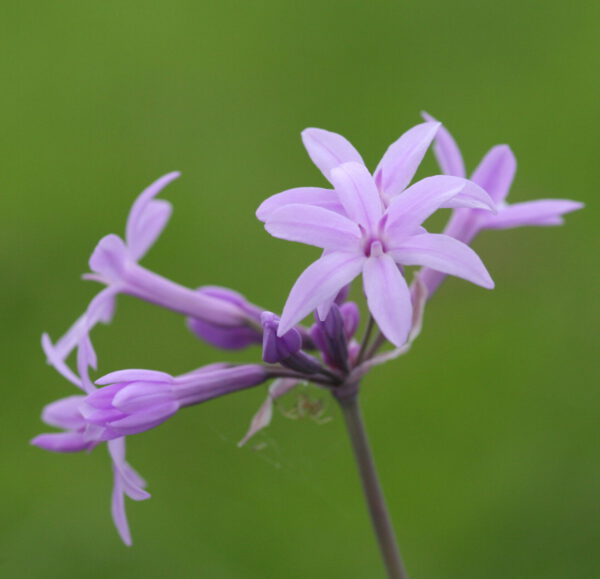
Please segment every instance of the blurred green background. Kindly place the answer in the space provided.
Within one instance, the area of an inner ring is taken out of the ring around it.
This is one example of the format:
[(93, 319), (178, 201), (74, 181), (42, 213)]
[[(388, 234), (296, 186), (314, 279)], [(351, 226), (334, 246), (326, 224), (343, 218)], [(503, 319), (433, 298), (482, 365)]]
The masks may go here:
[[(511, 201), (560, 196), (588, 202), (587, 210), (568, 216), (566, 227), (485, 233), (475, 244), (498, 285), (493, 293), (449, 279), (428, 307), (424, 332), (410, 355), (375, 371), (365, 382), (363, 404), (380, 472), (412, 578), (600, 578), (600, 472), (598, 436), (599, 405), (596, 334), (598, 325), (598, 168), (600, 4), (581, 1), (415, 2), (382, 0), (128, 1), (78, 1), (5, 3), (2, 12), (2, 131), (3, 199), (0, 234), (3, 375), (0, 576), (49, 579), (70, 577), (251, 579), (325, 577), (376, 578), (383, 575), (338, 410), (329, 404), (330, 424), (288, 420), (277, 412), (272, 427), (245, 449), (235, 447), (266, 391), (263, 387), (188, 410), (158, 429), (129, 439), (129, 459), (150, 482), (151, 501), (127, 504), (135, 545), (129, 550), (120, 543), (109, 516), (111, 473), (103, 447), (89, 455), (53, 455), (27, 445), (30, 438), (45, 429), (38, 418), (43, 405), (74, 390), (45, 364), (38, 342), (43, 330), (57, 338), (81, 312), (97, 288), (78, 279), (98, 238), (109, 232), (121, 233), (131, 201), (150, 181), (175, 168), (184, 176), (163, 195), (176, 205), (172, 222), (144, 264), (186, 285), (219, 284), (234, 287), (268, 309), (280, 310), (292, 282), (319, 251), (269, 238), (253, 214), (261, 199), (292, 186), (325, 184), (300, 145), (299, 132), (308, 125), (336, 130), (352, 140), (372, 168), (387, 145), (418, 121), (422, 108), (444, 121), (459, 141), (471, 170), (491, 145), (507, 142), (520, 161)], [(253, 360), (258, 351), (224, 355), (193, 339), (178, 316), (122, 297), (115, 322), (94, 332), (102, 373), (131, 366), (180, 372), (220, 359)], [(430, 157), (423, 169), (435, 170)]]

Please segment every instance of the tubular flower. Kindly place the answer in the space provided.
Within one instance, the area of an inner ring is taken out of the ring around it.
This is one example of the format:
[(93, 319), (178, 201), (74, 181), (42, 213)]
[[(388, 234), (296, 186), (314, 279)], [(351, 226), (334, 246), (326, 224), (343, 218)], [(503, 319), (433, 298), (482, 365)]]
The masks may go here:
[(78, 344), (85, 326), (89, 332), (99, 322), (108, 323), (112, 318), (115, 308), (115, 299), (118, 294), (127, 294), (187, 316), (189, 326), (196, 335), (219, 347), (235, 349), (260, 341), (259, 309), (246, 301), (241, 295), (224, 288), (207, 287), (194, 290), (182, 286), (142, 267), (138, 263), (156, 241), (166, 225), (172, 213), (171, 203), (155, 198), (168, 184), (180, 176), (175, 172), (163, 176), (143, 191), (133, 204), (128, 217), (124, 239), (114, 234), (106, 235), (96, 246), (89, 263), (92, 272), (83, 278), (106, 284), (106, 288), (94, 298), (85, 312), (55, 345), (45, 333), (43, 337), (43, 346), (49, 362), (56, 366), (62, 365), (61, 372), (73, 383), (78, 380), (63, 363)]
[[(89, 424), (81, 412), (81, 407), (96, 390), (90, 380), (88, 372), (89, 367), (96, 368), (97, 364), (96, 356), (87, 333), (87, 327), (83, 323), (77, 353), (77, 363), (79, 376), (69, 370), (76, 383), (87, 395), (71, 396), (47, 405), (42, 414), (42, 420), (52, 426), (63, 429), (63, 432), (42, 434), (32, 439), (31, 444), (52, 452), (74, 452), (94, 449), (101, 441), (89, 437)], [(128, 545), (132, 544), (131, 536), (125, 510), (125, 496), (137, 501), (151, 498), (144, 489), (146, 482), (125, 460), (125, 437), (108, 440), (107, 446), (112, 463), (113, 477), (113, 486), (111, 512), (116, 528), (124, 543)], [(64, 361), (56, 368), (64, 376)]]
[[(265, 227), (273, 236), (324, 248), (324, 255), (303, 272), (292, 289), (282, 313), (278, 333), (281, 337), (318, 306), (332, 301), (340, 289), (362, 273), (369, 310), (385, 337), (397, 347), (403, 346), (411, 327), (412, 309), (409, 289), (399, 266), (423, 265), (467, 280), (487, 288), (493, 288), (493, 282), (478, 256), (466, 245), (448, 236), (428, 233), (420, 226), (435, 211), (461, 194), (464, 205), (493, 209), (493, 203), (485, 191), (461, 178), (440, 176), (423, 179), (394, 197), (387, 208), (373, 177), (362, 164), (351, 162), (332, 169), (329, 175), (344, 213), (312, 205), (294, 204), (281, 206), (269, 214)], [(318, 311), (322, 319), (328, 311)], [(389, 176), (388, 181), (398, 182)]]
[[(575, 201), (560, 199), (544, 199), (513, 204), (508, 204), (506, 200), (516, 172), (516, 158), (508, 145), (497, 145), (489, 150), (471, 176), (471, 180), (488, 192), (495, 203), (497, 211), (495, 214), (470, 208), (461, 208), (455, 210), (445, 229), (444, 234), (469, 244), (481, 231), (488, 229), (506, 229), (527, 226), (543, 226), (562, 225), (563, 215), (582, 208), (583, 204)], [(434, 145), (434, 152), (442, 172), (449, 176), (466, 177), (466, 171), (462, 155), (455, 140), (447, 129), (441, 125), (436, 135)], [(426, 285), (430, 295), (434, 292), (445, 277), (445, 273), (429, 268), (425, 268), (418, 274)], [(429, 122), (436, 121), (429, 115), (423, 112), (423, 117)]]
[(88, 436), (94, 440), (101, 441), (139, 433), (158, 426), (176, 413), (180, 408), (193, 405), (262, 383), (270, 377), (268, 370), (259, 365), (230, 366), (226, 364), (216, 363), (176, 377), (163, 372), (148, 370), (123, 370), (111, 373), (97, 380), (96, 384), (105, 386), (88, 395), (78, 409), (86, 421)]

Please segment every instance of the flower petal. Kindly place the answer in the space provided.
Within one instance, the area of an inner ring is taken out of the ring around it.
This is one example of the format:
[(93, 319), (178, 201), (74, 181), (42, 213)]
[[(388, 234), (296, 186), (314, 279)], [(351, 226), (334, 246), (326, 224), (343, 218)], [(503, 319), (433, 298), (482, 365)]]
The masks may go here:
[(311, 205), (321, 207), (340, 213), (344, 212), (343, 208), (335, 191), (331, 189), (312, 187), (300, 187), (287, 190), (267, 198), (259, 207), (256, 212), (256, 217), (261, 221), (265, 222), (273, 212), (281, 207), (291, 204), (296, 204)]
[(319, 207), (295, 204), (291, 204), (280, 208), (271, 214), (265, 225), (266, 230), (275, 237), (328, 249), (343, 251), (350, 251), (357, 250), (360, 244), (361, 234), (359, 227), (345, 216)]
[(114, 478), (111, 505), (111, 512), (114, 524), (123, 542), (128, 546), (132, 545), (131, 535), (125, 509), (124, 491), (122, 478), (120, 472), (114, 464), (113, 467), (113, 476)]
[(133, 382), (137, 381), (169, 383), (173, 383), (173, 377), (167, 373), (153, 370), (135, 369), (130, 369), (126, 370), (121, 370), (109, 373), (96, 380), (96, 384), (101, 385), (114, 384), (122, 382)]
[(60, 399), (45, 406), (42, 412), (42, 419), (46, 424), (60, 428), (67, 429), (77, 429), (85, 425), (85, 421), (80, 412), (79, 409), (86, 396), (82, 395), (74, 395), (66, 398)]
[(541, 226), (554, 225), (562, 223), (561, 216), (565, 214), (582, 208), (584, 204), (570, 200), (552, 199), (550, 200), (539, 200), (509, 205), (502, 209), (497, 216), (488, 216), (484, 222), (483, 228), (488, 229), (505, 229), (526, 226)]
[(113, 440), (109, 440), (107, 444), (108, 450), (115, 467), (119, 472), (123, 490), (128, 496), (134, 500), (144, 500), (150, 498), (150, 494), (141, 487), (145, 486), (145, 481), (139, 475), (125, 460), (125, 439), (122, 437)]
[(179, 405), (175, 402), (170, 402), (150, 408), (145, 411), (133, 414), (117, 420), (111, 421), (108, 425), (111, 430), (115, 432), (117, 436), (132, 435), (154, 428), (167, 420), (179, 410)]
[(31, 444), (48, 451), (65, 453), (78, 452), (91, 449), (97, 443), (86, 440), (81, 432), (62, 432), (60, 433), (55, 433), (41, 434), (31, 440)]
[(364, 165), (362, 157), (349, 141), (339, 134), (322, 129), (314, 128), (307, 128), (302, 133), (302, 139), (305, 147), (310, 157), (314, 163), (321, 171), (326, 178), (329, 179), (331, 170), (340, 165), (347, 162), (356, 162)]
[(479, 257), (469, 246), (446, 235), (440, 234), (422, 234), (409, 237), (398, 246), (387, 250), (397, 263), (404, 265), (422, 265), (450, 275), (460, 277), (488, 289), (492, 289), (494, 284), (487, 270)]
[(167, 185), (180, 176), (180, 172), (172, 172), (163, 176), (146, 188), (138, 197), (132, 206), (128, 218), (126, 228), (126, 242), (134, 260), (138, 260), (146, 253), (156, 240), (164, 228), (170, 217), (172, 208), (169, 202), (163, 200), (157, 201), (153, 200)]
[(130, 259), (129, 251), (123, 240), (118, 236), (114, 234), (108, 234), (99, 241), (90, 258), (89, 263), (90, 269), (101, 276), (102, 280), (107, 283), (111, 282), (116, 283), (120, 280), (127, 263)]
[[(447, 175), (462, 177), (466, 177), (466, 172), (464, 163), (459, 147), (449, 131), (442, 124), (437, 133), (434, 142), (433, 150), (438, 163), (443, 173)], [(425, 112), (420, 113), (424, 119), (429, 122), (436, 122), (435, 118)]]
[(381, 199), (373, 178), (364, 165), (356, 163), (345, 163), (331, 171), (331, 180), (348, 217), (353, 221), (361, 225), (370, 232), (375, 232), (383, 213), (383, 207)]
[(142, 382), (134, 382), (129, 384), (115, 394), (112, 403), (114, 407), (123, 412), (129, 414), (139, 412), (145, 412), (159, 405), (169, 404), (175, 401), (175, 397), (169, 384), (152, 382), (140, 381)]
[(414, 233), (421, 224), (438, 209), (452, 200), (457, 198), (466, 188), (468, 193), (463, 197), (464, 203), (471, 205), (476, 204), (493, 207), (493, 202), (484, 190), (466, 179), (450, 176), (432, 176), (421, 180), (411, 186), (393, 200), (386, 212), (385, 234), (389, 237), (398, 240)]
[(346, 284), (353, 280), (360, 272), (366, 258), (362, 253), (331, 252), (325, 255), (309, 266), (299, 277), (292, 289), (284, 307), (279, 326), (278, 335), (283, 335), (310, 313), (321, 303), (336, 293)]
[(516, 169), (516, 159), (512, 151), (508, 145), (497, 145), (488, 152), (478, 166), (470, 179), (486, 190), (496, 203), (501, 202), (507, 197), (515, 175)]
[(375, 172), (375, 180), (380, 191), (388, 199), (397, 195), (405, 189), (414, 176), (427, 150), (434, 138), (441, 124), (437, 122), (425, 122), (410, 129), (406, 132), (394, 143), (389, 147), (383, 156)]
[(410, 292), (405, 280), (392, 258), (387, 253), (379, 256), (368, 258), (364, 266), (363, 275), (365, 292), (369, 309), (381, 331), (390, 342), (399, 347), (405, 343), (411, 328), (412, 310)]

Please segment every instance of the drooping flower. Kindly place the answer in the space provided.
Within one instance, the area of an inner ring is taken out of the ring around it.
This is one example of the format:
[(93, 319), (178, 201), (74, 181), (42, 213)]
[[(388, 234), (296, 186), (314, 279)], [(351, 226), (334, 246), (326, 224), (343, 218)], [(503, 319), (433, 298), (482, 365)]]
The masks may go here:
[[(394, 196), (387, 207), (376, 183), (405, 183), (393, 176), (393, 171), (383, 171), (374, 179), (362, 163), (350, 162), (330, 170), (329, 175), (344, 213), (312, 205), (294, 204), (284, 205), (269, 213), (265, 227), (273, 236), (324, 248), (324, 255), (305, 270), (292, 288), (282, 314), (278, 335), (283, 335), (318, 306), (331, 303), (341, 288), (362, 273), (369, 310), (384, 335), (397, 347), (404, 345), (411, 327), (412, 309), (409, 289), (399, 266), (423, 265), (467, 280), (487, 288), (493, 288), (493, 282), (481, 260), (468, 246), (448, 236), (428, 233), (420, 225), (442, 205), (456, 204), (457, 196), (461, 205), (492, 209), (494, 204), (484, 190), (462, 178), (442, 176), (426, 178)], [(328, 313), (320, 311), (318, 315), (322, 318)]]
[[(563, 224), (563, 215), (582, 208), (583, 204), (575, 201), (560, 199), (544, 199), (513, 204), (508, 204), (506, 200), (516, 172), (516, 158), (508, 145), (497, 145), (489, 150), (471, 176), (472, 181), (487, 191), (496, 204), (496, 214), (471, 208), (456, 208), (443, 233), (465, 243), (470, 243), (479, 232), (488, 229), (506, 229), (527, 226), (548, 226)], [(436, 135), (434, 143), (434, 152), (442, 172), (451, 176), (465, 177), (466, 173), (464, 160), (456, 142), (448, 130), (442, 125)], [(426, 285), (430, 296), (436, 290), (445, 277), (445, 273), (429, 268), (425, 268), (418, 274)], [(436, 122), (429, 114), (423, 112), (423, 117), (429, 122)]]
[(201, 403), (214, 398), (257, 385), (272, 377), (273, 373), (266, 367), (255, 364), (233, 366), (222, 363), (213, 364), (179, 376), (174, 377), (166, 373), (148, 370), (123, 370), (108, 374), (96, 381), (102, 388), (96, 389), (89, 378), (88, 368), (97, 366), (96, 356), (86, 331), (79, 342), (77, 360), (79, 376), (74, 373), (77, 384), (85, 393), (62, 399), (45, 406), (41, 420), (64, 431), (41, 434), (30, 441), (34, 445), (53, 452), (74, 452), (91, 450), (103, 442), (107, 442), (109, 453), (113, 462), (114, 482), (112, 505), (112, 515), (119, 534), (127, 545), (131, 545), (131, 536), (125, 512), (124, 495), (135, 500), (143, 500), (151, 497), (144, 489), (146, 483), (125, 460), (125, 437), (154, 428), (175, 414), (180, 408)]
[(154, 198), (170, 183), (178, 177), (180, 173), (174, 172), (163, 176), (143, 191), (133, 204), (128, 217), (124, 239), (114, 234), (107, 235), (98, 243), (90, 259), (91, 274), (85, 274), (84, 278), (104, 283), (107, 287), (94, 298), (85, 312), (55, 345), (45, 333), (42, 339), (43, 347), (49, 362), (56, 366), (71, 382), (76, 383), (77, 379), (64, 362), (80, 341), (85, 326), (89, 332), (98, 322), (109, 323), (114, 313), (116, 295), (127, 294), (187, 316), (190, 328), (199, 336), (216, 346), (231, 349), (239, 348), (254, 342), (260, 342), (259, 308), (251, 305), (240, 295), (222, 288), (202, 288), (194, 290), (180, 285), (140, 266), (139, 262), (158, 238), (169, 220), (172, 211), (170, 202)]
[(172, 416), (181, 408), (202, 403), (208, 400), (260, 384), (272, 376), (266, 367), (254, 364), (231, 366), (227, 364), (216, 363), (176, 377), (163, 372), (148, 370), (123, 370), (111, 373), (97, 380), (96, 384), (105, 386), (88, 395), (80, 405), (79, 410), (86, 422), (88, 436), (98, 441), (109, 440), (127, 435), (139, 433), (158, 426)]
[[(89, 425), (80, 410), (84, 401), (95, 392), (95, 388), (91, 382), (88, 371), (89, 367), (96, 368), (97, 364), (96, 356), (89, 338), (87, 325), (82, 324), (77, 353), (78, 376), (69, 369), (75, 382), (87, 395), (71, 396), (48, 405), (43, 411), (42, 418), (47, 424), (63, 429), (63, 432), (42, 434), (34, 438), (30, 443), (43, 449), (55, 452), (74, 452), (92, 449), (101, 442), (89, 437)], [(112, 462), (113, 478), (111, 513), (117, 530), (125, 545), (132, 545), (131, 536), (125, 510), (125, 495), (136, 501), (148, 499), (150, 495), (144, 489), (146, 482), (125, 460), (125, 437), (108, 440), (107, 447)], [(60, 361), (57, 370), (64, 375), (64, 361)]]

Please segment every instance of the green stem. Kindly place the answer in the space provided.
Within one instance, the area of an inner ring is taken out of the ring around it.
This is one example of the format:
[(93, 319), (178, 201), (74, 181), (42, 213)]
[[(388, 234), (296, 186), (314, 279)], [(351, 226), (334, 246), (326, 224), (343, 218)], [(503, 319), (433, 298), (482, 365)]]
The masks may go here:
[(379, 481), (373, 457), (367, 437), (357, 397), (355, 393), (348, 398), (338, 399), (342, 410), (353, 449), (365, 496), (373, 525), (389, 579), (408, 579), (397, 543), (391, 520)]

